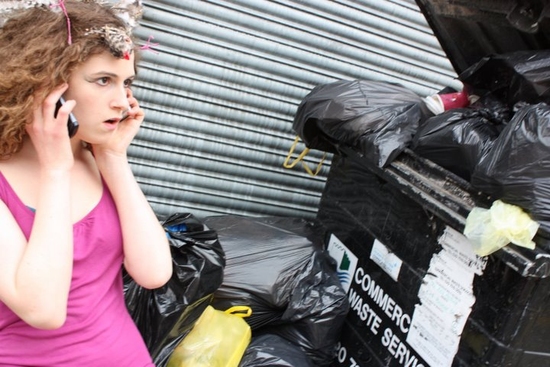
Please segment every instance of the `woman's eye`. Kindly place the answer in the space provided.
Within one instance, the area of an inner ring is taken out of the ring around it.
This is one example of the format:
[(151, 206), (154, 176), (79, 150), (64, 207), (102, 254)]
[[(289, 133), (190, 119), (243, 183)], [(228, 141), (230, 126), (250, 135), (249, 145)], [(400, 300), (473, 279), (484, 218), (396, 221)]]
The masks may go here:
[(128, 79), (130, 80), (126, 80), (124, 83), (124, 85), (126, 88), (130, 88), (132, 85), (133, 81), (132, 79)]
[(109, 81), (109, 78), (107, 77), (102, 77), (104, 78), (99, 78), (97, 81), (98, 84), (103, 85), (107, 85)]

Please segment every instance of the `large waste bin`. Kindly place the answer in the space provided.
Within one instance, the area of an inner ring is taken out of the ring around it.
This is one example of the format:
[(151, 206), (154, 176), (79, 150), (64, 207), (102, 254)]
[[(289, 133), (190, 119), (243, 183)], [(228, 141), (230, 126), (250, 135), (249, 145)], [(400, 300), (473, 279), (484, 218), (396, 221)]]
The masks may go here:
[(476, 257), (468, 240), (461, 234), (467, 214), (475, 206), (486, 204), (487, 198), (471, 189), (469, 183), (407, 150), (386, 168), (382, 169), (370, 164), (351, 150), (342, 152), (334, 158), (317, 217), (326, 229), (327, 247), (338, 262), (338, 270), (349, 295), (350, 306), (336, 366), (414, 366), (418, 367), (473, 366), (550, 366), (550, 257), (547, 239), (537, 236), (537, 249), (530, 250), (510, 245), (487, 257)]
[[(550, 235), (541, 228), (534, 240), (538, 246), (533, 250), (510, 245), (486, 257), (477, 257), (463, 232), (467, 216), (474, 207), (488, 207), (494, 199), (472, 187), (470, 182), (407, 149), (388, 165), (381, 168), (356, 150), (335, 142), (335, 154), (319, 208), (318, 219), (325, 229), (326, 246), (337, 261), (340, 278), (349, 295), (350, 305), (335, 366), (358, 367), (450, 367), (497, 366), (542, 367), (550, 365)], [(416, 0), (459, 74), (484, 57), (520, 50), (550, 50), (548, 17), (549, 1)], [(521, 97), (497, 79), (482, 81), (495, 86), (512, 102)], [(546, 101), (547, 81), (541, 79), (536, 97)]]

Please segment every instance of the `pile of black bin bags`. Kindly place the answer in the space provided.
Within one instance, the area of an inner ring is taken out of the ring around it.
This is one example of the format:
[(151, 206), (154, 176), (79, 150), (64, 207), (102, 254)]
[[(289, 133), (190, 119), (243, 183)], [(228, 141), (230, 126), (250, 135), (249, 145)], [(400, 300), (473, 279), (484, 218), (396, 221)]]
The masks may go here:
[(296, 218), (268, 217), (257, 218), (228, 215), (210, 217), (200, 220), (188, 213), (177, 213), (162, 222), (171, 244), (174, 274), (164, 287), (148, 291), (139, 286), (125, 273), (124, 281), (127, 306), (143, 337), (157, 367), (164, 367), (177, 344), (187, 335), (206, 306), (210, 305), (219, 310), (225, 310), (235, 305), (252, 307), (252, 315), (245, 319), (252, 329), (252, 339), (238, 367), (328, 367), (334, 359), (341, 328), (349, 308), (347, 297), (339, 282), (333, 260), (324, 250), (315, 223)]
[(162, 223), (169, 239), (172, 258), (173, 274), (165, 286), (150, 291), (136, 284), (128, 274), (124, 273), (124, 288), (126, 304), (146, 344), (156, 366), (161, 367), (165, 366), (173, 350), (190, 331), (199, 317), (212, 300), (213, 294), (222, 283), (225, 264), (225, 256), (216, 232), (210, 229), (190, 213), (176, 213)]
[(341, 146), (351, 148), (362, 158), (380, 168), (388, 167), (404, 150), (430, 160), (446, 169), (457, 178), (469, 182), (472, 186), (496, 199), (521, 207), (541, 224), (540, 230), (549, 233), (550, 226), (550, 50), (522, 51), (485, 57), (459, 75), (468, 93), (479, 98), (467, 107), (452, 109), (436, 115), (427, 110), (423, 99), (400, 85), (376, 81), (358, 80), (342, 80), (316, 87), (301, 101), (294, 119), (293, 128), (308, 148), (338, 153)]

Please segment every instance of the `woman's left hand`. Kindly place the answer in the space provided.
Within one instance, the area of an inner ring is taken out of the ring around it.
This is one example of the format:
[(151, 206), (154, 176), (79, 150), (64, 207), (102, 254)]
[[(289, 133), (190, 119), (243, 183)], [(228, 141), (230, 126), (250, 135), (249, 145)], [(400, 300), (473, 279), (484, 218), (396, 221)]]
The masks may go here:
[(108, 141), (103, 144), (95, 144), (91, 146), (95, 155), (99, 154), (118, 155), (126, 156), (127, 149), (138, 132), (141, 125), (144, 119), (144, 112), (139, 105), (138, 101), (133, 95), (132, 91), (128, 87), (127, 94), (129, 108), (126, 113), (127, 117), (119, 122), (116, 130)]

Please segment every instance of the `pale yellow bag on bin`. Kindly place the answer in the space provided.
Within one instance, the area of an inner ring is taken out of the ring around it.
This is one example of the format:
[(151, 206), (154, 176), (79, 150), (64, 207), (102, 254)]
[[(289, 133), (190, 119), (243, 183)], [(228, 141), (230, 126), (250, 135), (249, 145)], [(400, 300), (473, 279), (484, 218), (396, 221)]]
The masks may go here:
[(531, 219), (520, 207), (502, 202), (501, 200), (496, 200), (492, 205), (490, 209), (474, 208), (469, 214), (466, 220), (464, 235), (471, 241), (475, 253), (480, 256), (486, 256), (496, 251), (510, 243), (531, 249), (535, 249), (535, 244), (532, 240), (539, 228), (539, 224)]
[(249, 306), (235, 306), (225, 311), (216, 310), (211, 306), (207, 306), (187, 336), (176, 346), (167, 363), (167, 367), (238, 367), (243, 355), (251, 340), (251, 329), (243, 318), (250, 316), (252, 312)]

